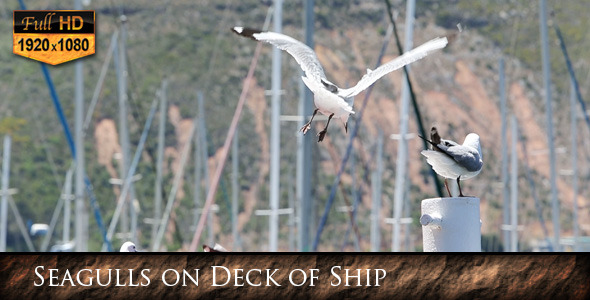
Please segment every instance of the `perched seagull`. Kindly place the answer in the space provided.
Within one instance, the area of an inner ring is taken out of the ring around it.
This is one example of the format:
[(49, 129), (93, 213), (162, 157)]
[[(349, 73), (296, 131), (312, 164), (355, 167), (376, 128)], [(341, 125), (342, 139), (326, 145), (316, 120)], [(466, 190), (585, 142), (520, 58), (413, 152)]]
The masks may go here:
[(207, 245), (203, 245), (203, 251), (206, 252), (231, 252), (220, 245), (216, 243), (213, 248)]
[(305, 84), (314, 94), (314, 103), (316, 107), (310, 121), (299, 130), (305, 134), (311, 127), (311, 122), (318, 111), (327, 116), (328, 120), (324, 129), (318, 133), (318, 143), (323, 140), (330, 122), (333, 117), (341, 120), (344, 125), (345, 131), (347, 131), (347, 122), (350, 114), (354, 114), (353, 107), (354, 97), (385, 75), (415, 61), (423, 58), (432, 51), (443, 48), (447, 45), (447, 37), (436, 38), (404, 54), (374, 70), (367, 69), (367, 72), (355, 86), (347, 89), (340, 88), (326, 78), (324, 71), (314, 51), (308, 46), (288, 36), (273, 32), (264, 32), (254, 29), (239, 27), (233, 27), (232, 31), (242, 36), (271, 44), (282, 50), (287, 51), (297, 62), (305, 73), (302, 79)]
[(138, 252), (134, 243), (129, 241), (127, 241), (121, 246), (120, 251), (121, 252)]
[(429, 163), (437, 174), (445, 178), (445, 186), (450, 198), (451, 194), (447, 183), (447, 179), (456, 179), (459, 189), (459, 196), (464, 197), (461, 190), (460, 184), (460, 180), (464, 180), (469, 179), (479, 174), (483, 165), (483, 159), (479, 137), (476, 133), (471, 133), (466, 136), (462, 145), (450, 140), (441, 139), (437, 131), (436, 127), (432, 127), (431, 132), (431, 141), (421, 136), (420, 137), (431, 144), (433, 150), (424, 150), (420, 153), (427, 158), (428, 165)]

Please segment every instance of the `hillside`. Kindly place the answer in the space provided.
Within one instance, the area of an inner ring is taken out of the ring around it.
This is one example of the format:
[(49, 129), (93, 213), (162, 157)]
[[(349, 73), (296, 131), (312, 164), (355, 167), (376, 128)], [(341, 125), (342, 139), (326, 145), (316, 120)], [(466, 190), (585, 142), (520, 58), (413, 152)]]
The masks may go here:
[[(480, 133), (484, 155), (484, 169), (479, 177), (463, 182), (464, 193), (481, 197), (482, 232), (486, 237), (500, 236), (502, 193), (500, 185), (500, 118), (498, 88), (498, 58), (505, 56), (509, 110), (515, 114), (527, 144), (530, 164), (542, 203), (545, 221), (551, 221), (548, 156), (542, 152), (547, 146), (540, 58), (537, 3), (511, 0), (477, 3), (458, 1), (419, 1), (413, 42), (416, 46), (437, 36), (448, 36), (450, 43), (445, 49), (411, 65), (412, 78), (426, 127), (436, 124), (442, 135), (460, 142), (468, 132)], [(129, 118), (132, 153), (136, 146), (151, 103), (164, 78), (169, 82), (167, 97), (170, 105), (167, 112), (164, 191), (169, 195), (174, 175), (180, 168), (180, 151), (187, 141), (190, 124), (197, 111), (196, 90), (204, 92), (210, 174), (218, 162), (219, 155), (256, 43), (233, 35), (228, 29), (235, 25), (262, 27), (268, 7), (263, 1), (158, 1), (134, 0), (119, 7), (109, 1), (95, 1), (87, 8), (97, 10), (97, 54), (85, 59), (85, 100), (91, 97), (122, 8), (128, 18), (127, 54), (129, 69)], [(10, 38), (6, 33), (0, 41), (0, 94), (0, 135), (10, 131), (15, 138), (12, 154), (10, 186), (20, 190), (14, 197), (23, 218), (48, 224), (71, 160), (66, 142), (37, 63), (12, 55)], [(352, 85), (375, 63), (389, 22), (383, 1), (330, 1), (316, 1), (315, 49), (329, 79), (340, 86)], [(254, 210), (268, 208), (270, 98), (264, 94), (270, 87), (271, 46), (264, 45), (254, 80), (239, 128), (240, 204), (239, 226), (245, 251), (263, 251), (267, 249), (267, 218), (254, 216)], [(85, 141), (87, 170), (93, 184), (104, 220), (110, 221), (119, 190), (107, 182), (120, 171), (116, 154), (119, 150), (117, 81), (112, 63)], [(358, 214), (362, 251), (370, 249), (369, 240), (370, 182), (376, 137), (380, 129), (387, 135), (398, 132), (402, 72), (394, 72), (376, 83), (363, 117), (360, 138), (355, 144), (359, 169), (355, 177), (361, 182), (362, 202)], [(582, 3), (563, 3), (555, 10), (553, 19), (562, 29), (581, 84), (583, 97), (588, 98), (588, 25)], [(313, 199), (317, 218), (321, 214), (348, 138), (340, 124), (333, 124), (324, 142), (314, 145)], [(565, 147), (565, 154), (557, 154), (558, 169), (570, 169), (569, 86), (567, 74), (555, 35), (550, 31), (556, 147)], [(191, 153), (166, 240), (166, 251), (185, 250), (192, 236), (195, 163)], [(410, 215), (418, 220), (420, 200), (436, 196), (425, 159), (420, 155), (421, 142), (415, 139), (409, 142)], [(135, 185), (141, 220), (152, 217), (153, 208), (157, 120), (152, 127), (138, 170), (143, 178)], [(525, 227), (520, 236), (521, 249), (527, 250), (532, 239), (542, 239), (543, 235), (522, 165), (523, 153), (519, 146), (520, 223)], [(295, 171), (297, 126), (292, 122), (283, 122), (281, 128), (281, 207), (286, 207)], [(233, 249), (229, 202), (231, 169), (227, 166), (216, 199), (219, 209), (214, 218), (216, 241)], [(583, 137), (590, 133), (581, 119), (579, 123), (580, 217), (583, 233), (588, 235), (588, 193), (590, 150)], [(282, 114), (295, 116), (299, 99), (299, 68), (291, 57), (283, 54)], [(391, 217), (398, 142), (385, 138), (382, 218)], [(73, 63), (50, 68), (69, 123), (73, 129)], [(320, 247), (320, 251), (339, 250), (348, 217), (333, 207)], [(571, 235), (571, 213), (572, 203), (571, 176), (558, 176), (562, 236)], [(284, 5), (284, 33), (302, 39), (302, 1), (286, 1)], [(11, 32), (10, 12), (19, 7), (16, 0), (0, 6), (0, 32)], [(70, 9), (63, 1), (26, 1), (29, 9)], [(8, 229), (10, 250), (27, 250), (13, 221)], [(405, 1), (392, 1), (401, 37), (403, 42)], [(152, 226), (141, 222), (139, 248), (148, 249)], [(288, 217), (281, 217), (280, 250), (288, 250)], [(99, 250), (101, 240), (95, 221), (91, 219), (90, 251)], [(388, 250), (391, 243), (391, 226), (382, 222), (382, 250)], [(413, 240), (408, 249), (419, 249), (422, 240), (417, 221), (412, 226)], [(348, 171), (342, 178), (344, 192), (350, 192), (352, 177)], [(398, 56), (392, 41), (386, 52), (384, 62)], [(413, 113), (409, 119), (410, 132), (418, 132)], [(345, 205), (343, 194), (338, 194), (334, 207)], [(355, 112), (360, 109), (363, 92), (355, 100)], [(314, 124), (317, 130), (325, 124), (321, 121)], [(558, 1), (549, 1), (550, 11)]]

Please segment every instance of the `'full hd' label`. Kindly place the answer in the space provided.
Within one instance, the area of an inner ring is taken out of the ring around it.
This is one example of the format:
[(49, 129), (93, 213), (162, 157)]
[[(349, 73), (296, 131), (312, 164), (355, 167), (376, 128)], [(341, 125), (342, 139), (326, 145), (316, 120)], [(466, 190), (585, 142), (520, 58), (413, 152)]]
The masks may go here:
[(22, 10), (13, 12), (13, 52), (16, 54), (53, 65), (59, 64), (90, 55), (95, 54), (95, 12), (84, 10), (68, 10), (42, 11)]

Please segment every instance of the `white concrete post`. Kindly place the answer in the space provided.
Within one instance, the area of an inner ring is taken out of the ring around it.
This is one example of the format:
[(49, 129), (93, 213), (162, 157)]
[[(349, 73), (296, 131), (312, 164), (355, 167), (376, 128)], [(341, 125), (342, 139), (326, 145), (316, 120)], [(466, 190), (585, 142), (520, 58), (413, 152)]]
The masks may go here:
[(480, 208), (480, 202), (479, 198), (471, 197), (453, 197), (451, 198), (433, 198), (423, 200), (421, 204), (421, 216), (420, 221), (423, 231), (423, 252), (481, 252), (481, 231)]

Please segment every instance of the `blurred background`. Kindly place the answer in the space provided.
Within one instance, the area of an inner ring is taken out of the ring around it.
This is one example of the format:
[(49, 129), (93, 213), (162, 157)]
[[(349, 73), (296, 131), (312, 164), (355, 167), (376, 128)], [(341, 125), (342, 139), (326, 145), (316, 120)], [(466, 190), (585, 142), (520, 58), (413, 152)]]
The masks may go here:
[[(214, 194), (214, 202), (197, 245), (218, 243), (233, 251), (422, 251), (420, 200), (447, 195), (440, 176), (434, 177), (420, 150), (425, 146), (416, 135), (436, 124), (441, 136), (461, 143), (470, 131), (480, 134), (485, 167), (477, 177), (462, 182), (463, 193), (481, 198), (482, 251), (589, 251), (589, 224), (590, 132), (581, 100), (590, 97), (589, 1), (520, 1), (417, 0), (413, 25), (408, 23), (408, 2), (396, 0), (284, 0), (279, 14), (283, 33), (305, 42), (307, 29), (328, 79), (341, 87), (353, 86), (369, 69), (374, 69), (383, 50), (383, 63), (399, 56), (398, 43), (405, 48), (409, 32), (414, 47), (440, 35), (449, 38), (448, 46), (411, 65), (409, 76), (416, 103), (408, 102), (406, 131), (401, 122), (403, 71), (392, 72), (374, 84), (374, 90), (357, 95), (347, 134), (340, 122), (333, 122), (323, 143), (318, 143), (314, 131), (301, 136), (302, 113), (310, 117), (312, 101), (302, 93), (301, 71), (295, 60), (284, 51), (280, 57), (279, 90), (271, 91), (273, 46), (263, 44), (229, 155)], [(9, 174), (3, 187), (4, 251), (86, 251), (117, 250), (125, 240), (135, 241), (140, 251), (188, 251), (217, 167), (223, 160), (223, 146), (258, 43), (231, 33), (232, 26), (277, 28), (276, 0), (208, 1), (87, 0), (79, 2), (81, 9), (96, 10), (96, 55), (47, 68), (73, 139), (78, 131), (85, 176), (77, 176), (67, 138), (39, 63), (11, 53), (12, 11), (22, 9), (18, 0), (0, 1), (0, 135), (4, 140), (2, 167)], [(73, 10), (74, 0), (23, 0), (29, 10)], [(546, 23), (550, 82), (543, 74), (541, 25)], [(574, 92), (562, 45), (566, 48), (580, 91), (578, 98)], [(517, 224), (510, 223), (509, 198), (517, 200)], [(83, 104), (77, 115), (88, 119), (76, 125), (76, 94)], [(326, 118), (313, 122), (315, 133), (323, 128)], [(542, 4), (546, 5), (547, 23), (540, 22)], [(281, 107), (273, 120), (272, 99)], [(134, 170), (129, 185), (123, 184), (130, 168)], [(509, 166), (514, 147), (517, 169)], [(548, 90), (553, 116), (547, 115)], [(335, 180), (351, 145), (341, 176)], [(117, 200), (127, 199), (117, 212)], [(351, 143), (354, 127), (359, 126), (358, 133)], [(5, 136), (10, 136), (8, 159)], [(552, 119), (552, 140), (547, 134)], [(112, 247), (103, 246), (106, 236)], [(274, 128), (279, 138), (270, 138)]]

